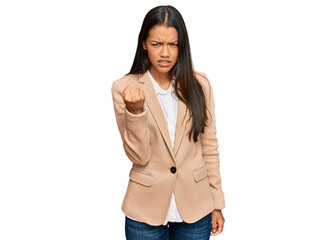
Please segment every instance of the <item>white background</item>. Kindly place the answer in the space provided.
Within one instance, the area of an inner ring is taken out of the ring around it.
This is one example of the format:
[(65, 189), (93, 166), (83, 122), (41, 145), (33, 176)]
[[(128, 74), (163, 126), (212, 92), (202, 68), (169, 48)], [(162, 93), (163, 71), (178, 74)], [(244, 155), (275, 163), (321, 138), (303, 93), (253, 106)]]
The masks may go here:
[(222, 181), (227, 205), (223, 211), (226, 221), (223, 233), (211, 239), (248, 239), (271, 240), (282, 239), (336, 239), (335, 201), (336, 117), (336, 10), (334, 1), (318, 0), (251, 1), (247, 0), (217, 1), (88, 1), (63, 0), (53, 1), (7, 1), (0, 2), (0, 159), (0, 239), (68, 240), (81, 239), (124, 239), (124, 217), (121, 206), (128, 180), (128, 175), (131, 164), (124, 154), (120, 137), (115, 121), (110, 90), (112, 82), (126, 74), (131, 68), (142, 20), (150, 8), (163, 4), (171, 4), (181, 12), (188, 28), (195, 70), (207, 73), (215, 93), (217, 128), (220, 147)]

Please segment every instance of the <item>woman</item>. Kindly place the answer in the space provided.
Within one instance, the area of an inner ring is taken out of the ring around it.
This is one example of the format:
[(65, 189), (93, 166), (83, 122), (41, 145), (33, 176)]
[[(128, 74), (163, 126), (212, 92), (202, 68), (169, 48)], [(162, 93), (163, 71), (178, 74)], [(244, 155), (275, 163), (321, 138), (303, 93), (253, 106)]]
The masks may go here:
[(207, 239), (222, 232), (225, 221), (221, 211), (225, 206), (219, 169), (219, 159), (214, 110), (214, 99), (210, 84), (205, 74), (194, 72), (191, 58), (188, 34), (181, 14), (173, 6), (159, 6), (149, 11), (145, 17), (139, 36), (135, 58), (130, 72), (122, 78), (113, 82), (112, 93), (116, 119), (126, 154), (133, 164), (130, 173), (130, 179), (122, 206), (122, 210), (125, 214), (125, 230), (127, 239), (196, 239), (200, 240)]

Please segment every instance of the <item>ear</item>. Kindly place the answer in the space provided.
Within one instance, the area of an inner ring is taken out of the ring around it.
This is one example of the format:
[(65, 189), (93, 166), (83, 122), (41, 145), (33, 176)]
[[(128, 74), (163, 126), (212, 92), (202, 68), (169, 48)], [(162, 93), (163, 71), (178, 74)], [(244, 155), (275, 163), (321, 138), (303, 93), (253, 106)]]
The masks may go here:
[(146, 42), (144, 39), (142, 46), (143, 44), (143, 48), (146, 52), (147, 51)]

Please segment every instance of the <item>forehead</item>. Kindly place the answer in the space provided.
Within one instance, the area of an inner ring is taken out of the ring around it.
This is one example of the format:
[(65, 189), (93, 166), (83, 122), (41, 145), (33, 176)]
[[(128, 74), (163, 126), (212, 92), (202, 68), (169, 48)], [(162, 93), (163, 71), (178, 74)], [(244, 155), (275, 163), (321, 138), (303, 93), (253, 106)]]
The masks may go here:
[(153, 27), (149, 30), (148, 37), (149, 40), (170, 41), (177, 41), (178, 39), (178, 33), (176, 29), (176, 28), (169, 26), (162, 25), (158, 25)]

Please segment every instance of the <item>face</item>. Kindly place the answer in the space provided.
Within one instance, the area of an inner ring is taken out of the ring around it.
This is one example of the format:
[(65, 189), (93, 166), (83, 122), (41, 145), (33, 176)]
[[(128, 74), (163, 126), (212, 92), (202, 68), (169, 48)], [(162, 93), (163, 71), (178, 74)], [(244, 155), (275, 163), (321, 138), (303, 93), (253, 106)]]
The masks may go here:
[(176, 28), (162, 25), (153, 26), (149, 31), (147, 39), (143, 43), (143, 48), (147, 51), (149, 59), (151, 63), (150, 70), (151, 74), (158, 75), (165, 74), (169, 73), (176, 63), (178, 59), (178, 33)]

